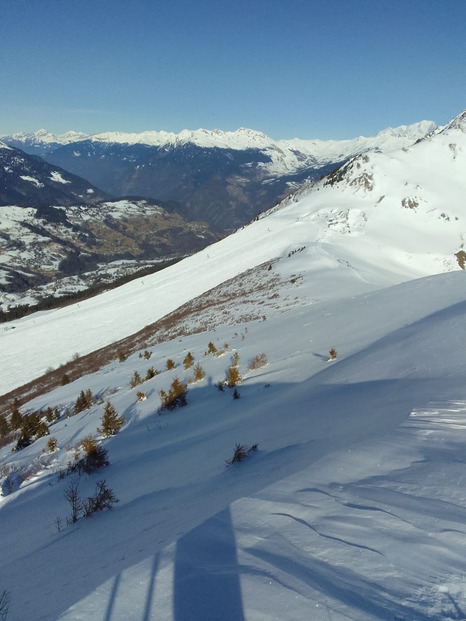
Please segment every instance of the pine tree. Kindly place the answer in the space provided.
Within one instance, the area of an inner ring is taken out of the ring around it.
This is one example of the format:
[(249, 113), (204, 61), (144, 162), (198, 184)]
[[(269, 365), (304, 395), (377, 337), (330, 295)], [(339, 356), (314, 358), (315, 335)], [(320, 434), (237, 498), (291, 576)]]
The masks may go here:
[(194, 379), (197, 383), (197, 381), (201, 381), (205, 376), (205, 371), (204, 371), (199, 363), (197, 363), (194, 367)]
[(193, 354), (192, 356), (191, 352), (188, 352), (188, 353), (184, 359), (183, 361), (184, 367), (185, 370), (189, 369), (192, 365), (194, 360)]
[(138, 385), (142, 383), (142, 380), (138, 371), (134, 371), (133, 375), (131, 379), (130, 384), (131, 388), (135, 388)]
[(209, 342), (207, 352), (206, 351), (205, 355), (218, 353), (217, 352), (217, 349), (213, 342)]
[(153, 367), (151, 367), (147, 370), (146, 374), (145, 379), (144, 381), (148, 381), (160, 373)]
[(73, 413), (76, 414), (86, 409), (90, 409), (92, 405), (93, 399), (92, 393), (90, 389), (87, 389), (84, 393), (83, 389), (76, 400), (74, 407)]
[(0, 437), (4, 438), (5, 437), (7, 436), (10, 431), (10, 427), (6, 417), (2, 416), (0, 416)]
[(107, 401), (104, 408), (104, 413), (101, 420), (101, 427), (97, 428), (97, 432), (102, 434), (106, 437), (116, 434), (120, 429), (124, 422), (124, 417), (118, 415), (115, 409), (111, 403)]
[(187, 391), (179, 379), (175, 377), (172, 383), (169, 391), (160, 390), (159, 393), (161, 400), (161, 409), (165, 409), (172, 410), (178, 407), (182, 407), (187, 405), (186, 394), (187, 396)]
[(22, 420), (23, 418), (19, 410), (19, 408), (16, 399), (12, 407), (10, 419), (9, 423), (12, 431), (15, 431), (20, 429), (22, 425)]
[(239, 373), (238, 367), (236, 365), (232, 364), (229, 368), (228, 366), (227, 374), (227, 378), (226, 382), (228, 387), (233, 387), (237, 385), (237, 384), (241, 382), (241, 377)]

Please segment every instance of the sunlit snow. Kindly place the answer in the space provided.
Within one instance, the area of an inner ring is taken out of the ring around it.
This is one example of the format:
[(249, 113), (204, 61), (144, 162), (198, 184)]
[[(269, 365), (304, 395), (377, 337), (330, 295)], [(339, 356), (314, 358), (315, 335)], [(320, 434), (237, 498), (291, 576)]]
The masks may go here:
[[(0, 449), (0, 467), (24, 472), (22, 487), (0, 498), (2, 541), (0, 592), (7, 589), (11, 597), (8, 621), (93, 620), (247, 621), (314, 619), (318, 621), (449, 620), (466, 618), (466, 390), (466, 359), (462, 345), (466, 304), (465, 274), (455, 262), (448, 226), (457, 233), (465, 216), (459, 160), (465, 154), (465, 134), (452, 128), (409, 151), (353, 163), (346, 185), (322, 183), (226, 239), (160, 273), (68, 308), (26, 318), (1, 333), (3, 391), (37, 375), (44, 364), (58, 364), (74, 353), (114, 341), (165, 315), (198, 294), (202, 318), (210, 327), (196, 333), (194, 314), (181, 317), (184, 332), (171, 340), (144, 347), (120, 363), (117, 355), (97, 373), (86, 375), (22, 405), (22, 411), (48, 407), (71, 408), (81, 390), (90, 389), (97, 398), (90, 409), (49, 425), (59, 450), (49, 455), (45, 436), (17, 453), (8, 446)], [(97, 480), (105, 479), (119, 499), (113, 509), (66, 526), (69, 507), (63, 495), (72, 477), (59, 478), (80, 440), (97, 430), (107, 399), (126, 420), (118, 436), (102, 441), (112, 463), (101, 472), (76, 478), (82, 498), (91, 494)], [(206, 372), (203, 380), (188, 383), (188, 406), (160, 414), (160, 389), (166, 390), (175, 376), (186, 383), (193, 372), (182, 364), (189, 351)], [(236, 353), (242, 379), (237, 400), (228, 388), (217, 389)], [(244, 462), (225, 467), (236, 443), (260, 445)], [(161, 373), (132, 389), (129, 384), (135, 370), (143, 377), (151, 365)], [(373, 190), (350, 182), (372, 173)], [(252, 371), (250, 362), (263, 352), (268, 364)], [(401, 199), (416, 195), (418, 206), (406, 208)], [(322, 209), (334, 210), (334, 224), (319, 215)], [(394, 193), (382, 180), (390, 174), (394, 180)], [(211, 341), (220, 355), (205, 354)], [(328, 362), (329, 348), (336, 348), (337, 358)], [(457, 144), (455, 161), (452, 155), (447, 143)], [(173, 359), (176, 368), (167, 371), (166, 359)], [(243, 306), (257, 311), (249, 320)], [(436, 157), (436, 177), (428, 165)], [(144, 391), (146, 398), (138, 402), (136, 392)], [(223, 290), (206, 291), (222, 283)]]

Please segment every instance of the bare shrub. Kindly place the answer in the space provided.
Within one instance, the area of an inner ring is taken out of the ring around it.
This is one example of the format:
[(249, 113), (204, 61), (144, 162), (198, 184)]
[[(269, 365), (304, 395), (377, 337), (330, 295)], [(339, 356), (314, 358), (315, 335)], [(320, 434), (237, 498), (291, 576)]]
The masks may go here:
[(255, 356), (250, 363), (248, 368), (251, 370), (256, 370), (263, 367), (268, 363), (266, 355), (262, 353)]
[[(65, 497), (70, 506), (71, 512), (70, 517), (66, 517), (66, 524), (70, 525), (76, 522), (83, 517), (89, 517), (94, 513), (104, 510), (108, 510), (112, 508), (114, 503), (118, 501), (112, 490), (106, 485), (106, 481), (103, 480), (96, 483), (96, 492), (94, 496), (90, 496), (84, 501), (79, 497), (78, 488), (78, 483), (72, 480), (65, 491)], [(57, 528), (62, 526), (60, 518), (56, 518)]]
[(96, 491), (95, 495), (87, 498), (83, 503), (84, 515), (85, 517), (89, 517), (94, 513), (104, 510), (110, 510), (118, 500), (111, 489), (106, 485), (106, 481), (103, 480), (96, 483)]
[(1, 482), (0, 488), (2, 496), (7, 496), (17, 490), (24, 481), (24, 472), (12, 467)]
[(78, 493), (79, 487), (77, 481), (71, 481), (65, 491), (64, 495), (70, 506), (70, 517), (67, 517), (66, 520), (67, 525), (73, 524), (80, 519), (83, 515), (83, 505)]
[(175, 368), (175, 362), (171, 359), (167, 359), (166, 364), (166, 368), (167, 370), (171, 370)]
[(332, 347), (329, 351), (328, 357), (328, 361), (332, 361), (336, 359), (338, 354), (337, 355), (337, 351), (333, 348)]
[(47, 442), (47, 448), (50, 454), (56, 451), (57, 449), (57, 442), (56, 438), (52, 437), (50, 437)]
[(146, 393), (141, 391), (138, 391), (136, 397), (138, 402), (142, 402), (142, 401), (146, 400)]
[(247, 449), (246, 445), (237, 443), (234, 449), (233, 457), (225, 461), (227, 466), (231, 465), (234, 463), (238, 463), (242, 461), (252, 452), (256, 451), (258, 447), (257, 443), (252, 445)]
[(10, 599), (10, 595), (8, 591), (4, 590), (0, 595), (0, 620), (2, 621), (6, 621), (7, 616), (9, 611)]

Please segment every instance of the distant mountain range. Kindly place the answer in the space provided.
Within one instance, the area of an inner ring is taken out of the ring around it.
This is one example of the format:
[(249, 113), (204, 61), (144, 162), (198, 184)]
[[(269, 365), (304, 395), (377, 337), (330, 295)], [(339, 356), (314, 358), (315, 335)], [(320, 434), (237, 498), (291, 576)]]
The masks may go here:
[(305, 180), (318, 178), (352, 156), (370, 151), (390, 152), (410, 145), (435, 129), (435, 123), (423, 121), (412, 125), (386, 129), (369, 138), (362, 137), (342, 141), (302, 140), (297, 139), (275, 141), (260, 132), (243, 128), (233, 132), (214, 130), (183, 131), (178, 134), (150, 131), (139, 133), (110, 132), (87, 136), (72, 131), (58, 137), (43, 130), (33, 134), (17, 134), (1, 137), (2, 142), (42, 156), (50, 163), (63, 168), (90, 181), (93, 185), (114, 196), (134, 196), (180, 203), (180, 213), (186, 218), (205, 221), (214, 228), (229, 231), (242, 225), (289, 194)]
[[(107, 283), (160, 261), (186, 256), (217, 240), (233, 227), (242, 227), (263, 211), (290, 195), (292, 202), (305, 193), (319, 191), (325, 203), (312, 217), (313, 225), (323, 240), (337, 231), (358, 235), (368, 227), (366, 208), (361, 207), (376, 194), (376, 204), (386, 204), (399, 186), (402, 193), (399, 203), (414, 212), (424, 210), (418, 182), (413, 183), (409, 174), (401, 185), (391, 169), (376, 181), (372, 162), (399, 161), (382, 155), (408, 152), (414, 142), (426, 142), (426, 136), (437, 136), (442, 129), (429, 122), (385, 130), (371, 138), (360, 138), (350, 141), (273, 141), (263, 134), (245, 129), (229, 132), (199, 130), (176, 135), (163, 132), (146, 132), (142, 134), (101, 134), (89, 137), (71, 132), (57, 137), (42, 131), (31, 135), (21, 134), (3, 138), (36, 152), (42, 150), (43, 158), (0, 142), (0, 205), (4, 205), (0, 222), (1, 284), (0, 304), (35, 303), (43, 297), (65, 295), (99, 283)], [(451, 202), (434, 217), (456, 231), (450, 211)], [(357, 201), (357, 210), (349, 209), (350, 198), (342, 205), (341, 192)], [(334, 191), (327, 197), (327, 189), (335, 184), (339, 189), (338, 201)], [(317, 185), (316, 178), (333, 169), (333, 173)], [(456, 251), (462, 250), (460, 234), (456, 232)], [(434, 167), (429, 174), (433, 178), (442, 173)], [(381, 223), (374, 235), (378, 235), (387, 228)], [(82, 177), (97, 179), (99, 184), (90, 183)], [(347, 163), (335, 169), (340, 159)], [(385, 241), (380, 250), (382, 254), (387, 246)], [(403, 221), (402, 231), (410, 224)], [(83, 176), (69, 173), (69, 168)], [(451, 251), (449, 262), (455, 261)]]
[(0, 205), (35, 206), (92, 204), (111, 198), (108, 194), (100, 190), (85, 180), (55, 165), (51, 165), (39, 157), (27, 154), (19, 149), (12, 147), (0, 142)]
[(70, 295), (88, 288), (129, 276), (142, 267), (149, 268), (169, 260), (180, 258), (198, 250), (220, 238), (205, 223), (187, 221), (174, 210), (174, 205), (145, 199), (115, 200), (85, 180), (43, 160), (0, 142), (0, 307), (18, 303), (34, 305), (43, 297)]

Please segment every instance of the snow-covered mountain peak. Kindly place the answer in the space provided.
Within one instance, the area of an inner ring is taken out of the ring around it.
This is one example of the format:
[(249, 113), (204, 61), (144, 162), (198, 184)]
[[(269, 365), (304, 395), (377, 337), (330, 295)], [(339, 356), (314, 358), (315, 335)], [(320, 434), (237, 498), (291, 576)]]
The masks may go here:
[(34, 133), (18, 133), (3, 137), (5, 142), (10, 143), (14, 146), (64, 145), (89, 139), (93, 142), (133, 145), (140, 144), (158, 147), (192, 144), (206, 148), (216, 148), (240, 150), (253, 149), (286, 153), (288, 168), (296, 157), (296, 152), (312, 157), (318, 162), (340, 161), (352, 155), (373, 149), (392, 150), (406, 146), (424, 136), (435, 128), (433, 121), (422, 121), (418, 123), (382, 130), (376, 136), (368, 137), (360, 136), (350, 140), (323, 140), (315, 139), (305, 140), (296, 138), (289, 140), (274, 140), (262, 132), (243, 127), (233, 131), (225, 131), (218, 129), (209, 130), (201, 128), (194, 130), (185, 129), (177, 133), (164, 131), (122, 132), (117, 131), (103, 132), (91, 135), (72, 131), (57, 135), (41, 129)]
[(132, 145), (137, 144), (144, 144), (150, 146), (178, 146), (184, 144), (193, 144), (200, 147), (209, 148), (219, 148), (240, 150), (251, 148), (261, 149), (273, 145), (273, 141), (264, 134), (250, 129), (243, 128), (229, 132), (218, 129), (210, 130), (200, 128), (196, 130), (185, 129), (178, 133), (159, 131), (146, 131), (138, 133), (110, 132), (95, 134), (89, 138), (95, 142), (106, 142)]
[(437, 126), (433, 121), (424, 120), (410, 125), (403, 125), (393, 128), (390, 127), (378, 132), (377, 137), (390, 136), (401, 138), (407, 138), (413, 142), (425, 136), (435, 130)]
[(82, 133), (84, 132), (69, 131), (63, 134), (53, 134), (45, 129), (41, 129), (36, 132), (29, 133), (23, 132), (16, 133), (9, 136), (4, 136), (9, 140), (19, 143), (30, 144), (50, 144), (63, 145), (82, 140), (88, 137), (88, 134)]
[(464, 110), (451, 120), (443, 129), (443, 131), (447, 131), (453, 129), (458, 129), (462, 131), (462, 132), (466, 132), (466, 110)]

